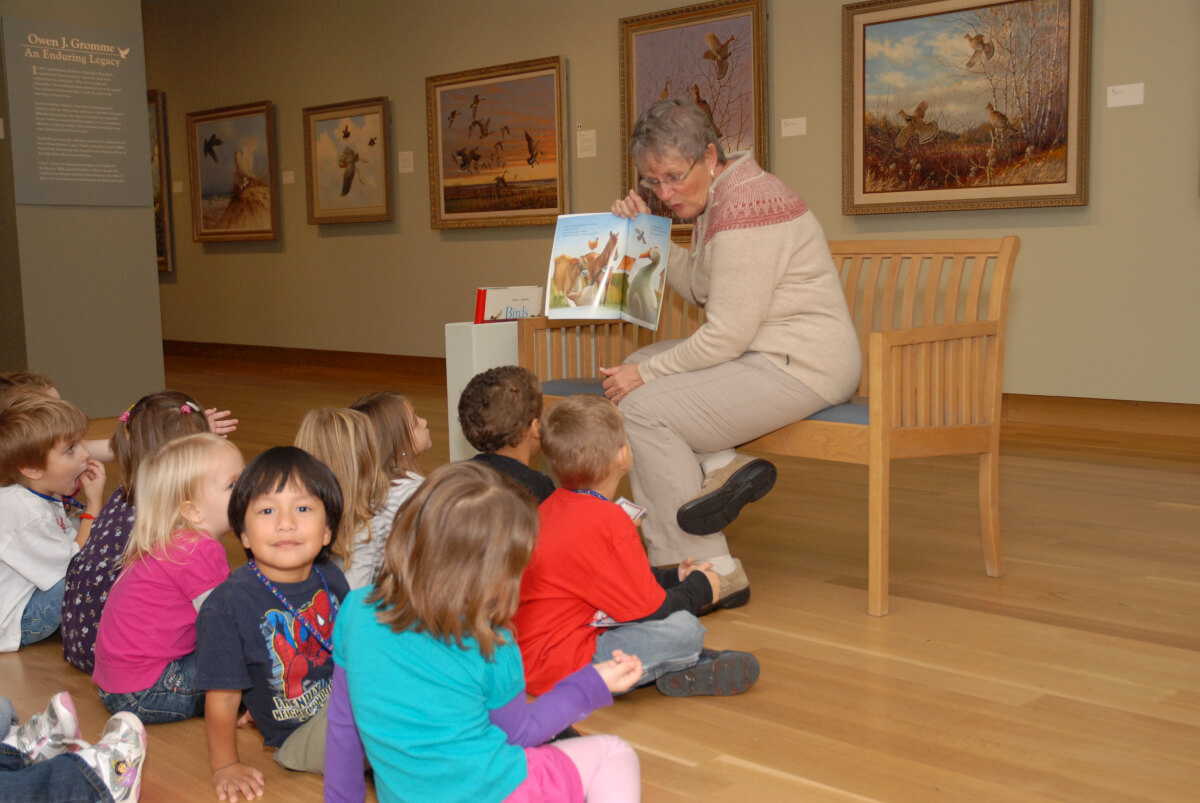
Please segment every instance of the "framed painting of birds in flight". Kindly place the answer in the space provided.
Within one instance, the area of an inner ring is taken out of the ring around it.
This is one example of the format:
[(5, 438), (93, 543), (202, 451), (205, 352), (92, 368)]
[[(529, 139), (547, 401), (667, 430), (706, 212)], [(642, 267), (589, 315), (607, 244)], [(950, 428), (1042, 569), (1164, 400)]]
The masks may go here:
[(372, 222), (390, 221), (392, 217), (390, 154), (388, 131), (388, 99), (382, 97), (303, 108), (308, 224)]
[(567, 160), (564, 132), (564, 69), (562, 57), (554, 56), (430, 77), (426, 78), (427, 124), (430, 180), (431, 227), (437, 229), (538, 225), (553, 223), (569, 209), (566, 196)]
[[(763, 167), (769, 170), (766, 53), (766, 0), (721, 0), (621, 19), (618, 24), (620, 56), (622, 177), (623, 187), (636, 187), (639, 177), (629, 152), (628, 141), (634, 124), (642, 111), (659, 100), (676, 97), (697, 105), (710, 117), (725, 154), (732, 156), (751, 151)], [(651, 193), (642, 193), (653, 214), (673, 218), (672, 236), (677, 242), (690, 240), (692, 224), (672, 216), (672, 210)]]
[(279, 236), (279, 207), (274, 110), (270, 100), (189, 113), (187, 117), (191, 208), (194, 241), (274, 240)]
[(1088, 163), (1092, 0), (872, 0), (843, 6), (843, 212), (847, 215), (1086, 205), (1088, 201)]

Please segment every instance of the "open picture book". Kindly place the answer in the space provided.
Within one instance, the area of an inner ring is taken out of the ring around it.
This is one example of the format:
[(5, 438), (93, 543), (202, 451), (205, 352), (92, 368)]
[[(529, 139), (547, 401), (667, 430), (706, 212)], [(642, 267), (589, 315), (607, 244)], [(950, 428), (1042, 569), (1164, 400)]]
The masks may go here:
[(650, 329), (657, 329), (670, 245), (671, 222), (669, 218), (644, 214), (632, 219), (621, 218), (610, 213), (589, 213), (558, 216), (550, 260), (545, 297), (545, 314), (551, 319), (623, 319)]

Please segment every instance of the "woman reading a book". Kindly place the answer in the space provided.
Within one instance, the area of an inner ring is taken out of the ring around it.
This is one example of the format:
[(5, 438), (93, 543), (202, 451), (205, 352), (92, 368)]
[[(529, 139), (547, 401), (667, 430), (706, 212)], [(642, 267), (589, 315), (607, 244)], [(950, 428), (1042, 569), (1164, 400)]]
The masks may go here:
[(728, 160), (709, 115), (689, 99), (673, 98), (654, 103), (637, 119), (629, 146), (640, 175), (639, 186), (613, 204), (612, 213), (628, 218), (650, 211), (639, 191), (652, 193), (679, 218), (694, 221), (690, 249), (671, 249), (666, 278), (677, 294), (706, 310), (706, 321), (687, 339), (660, 342), (633, 353), (623, 365), (603, 369), (605, 394), (620, 405), (634, 457), (631, 482), (637, 502), (648, 508), (643, 531), (651, 564), (660, 565), (691, 559), (711, 562), (722, 579), (721, 595), (712, 608), (742, 605), (749, 599), (749, 582), (721, 532), (745, 505), (767, 494), (775, 481), (775, 467), (766, 461), (738, 455), (733, 448), (851, 397), (862, 373), (859, 346), (823, 230), (806, 203), (747, 154)]

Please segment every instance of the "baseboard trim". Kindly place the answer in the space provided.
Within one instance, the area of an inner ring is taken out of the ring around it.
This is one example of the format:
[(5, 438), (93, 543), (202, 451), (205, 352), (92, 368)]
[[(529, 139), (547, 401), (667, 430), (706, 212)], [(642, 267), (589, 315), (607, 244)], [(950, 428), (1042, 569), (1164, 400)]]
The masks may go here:
[(1117, 433), (1154, 435), (1190, 438), (1200, 438), (1200, 405), (1137, 401), (1013, 394), (1005, 394), (1002, 403), (1002, 423), (1102, 431)]
[(264, 346), (171, 340), (163, 340), (163, 356), (195, 357), (217, 359), (270, 362), (276, 364), (303, 365), (378, 371), (397, 371), (432, 377), (445, 378), (445, 359), (433, 357)]

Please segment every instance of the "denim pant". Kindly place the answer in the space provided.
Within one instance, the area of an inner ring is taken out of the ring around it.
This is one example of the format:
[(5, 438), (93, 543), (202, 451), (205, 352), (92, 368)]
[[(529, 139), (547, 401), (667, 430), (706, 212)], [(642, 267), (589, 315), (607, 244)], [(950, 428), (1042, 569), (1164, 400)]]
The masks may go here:
[(34, 800), (43, 803), (111, 803), (112, 798), (106, 786), (96, 772), (77, 755), (65, 754), (31, 765), (26, 766), (23, 754), (8, 745), (0, 745), (0, 803), (27, 803)]
[(65, 589), (65, 577), (48, 590), (36, 590), (24, 609), (22, 616), (20, 645), (24, 646), (38, 642), (47, 638), (57, 631), (61, 622), (61, 612)]
[(180, 721), (203, 714), (205, 691), (195, 688), (196, 661), (194, 652), (168, 664), (158, 681), (148, 689), (131, 693), (110, 693), (99, 689), (99, 697), (110, 713), (129, 711), (138, 716), (146, 725)]
[(635, 685), (640, 686), (652, 683), (664, 674), (689, 668), (697, 664), (703, 645), (704, 627), (694, 615), (686, 611), (677, 611), (661, 620), (633, 623), (607, 629), (599, 636), (592, 662), (599, 663), (611, 659), (613, 651), (618, 649), (630, 655), (637, 655), (642, 661), (643, 675)]

